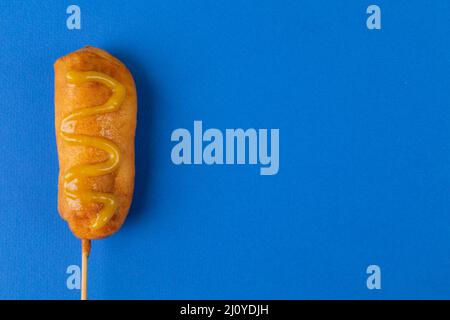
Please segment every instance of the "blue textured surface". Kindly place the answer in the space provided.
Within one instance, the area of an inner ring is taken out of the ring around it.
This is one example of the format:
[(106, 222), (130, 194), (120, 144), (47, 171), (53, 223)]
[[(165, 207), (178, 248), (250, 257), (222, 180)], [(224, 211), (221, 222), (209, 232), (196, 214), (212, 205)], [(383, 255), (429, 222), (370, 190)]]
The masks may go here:
[[(90, 263), (90, 296), (95, 299), (118, 298), (180, 299), (207, 298), (450, 298), (450, 92), (449, 88), (450, 60), (450, 1), (375, 1), (382, 9), (382, 31), (369, 31), (365, 26), (367, 1), (75, 1), (82, 9), (82, 30), (68, 31), (65, 24), (67, 2), (55, 1), (0, 1), (0, 138), (0, 298), (78, 299), (79, 291), (66, 289), (66, 266), (80, 263), (80, 245), (57, 214), (56, 205), (58, 167), (53, 119), (53, 62), (61, 56), (88, 44), (106, 49), (126, 63), (136, 78), (139, 95), (136, 192), (133, 205), (123, 229), (112, 237), (94, 243)], [(205, 128), (280, 128), (280, 172), (274, 176), (259, 176), (259, 166), (175, 166), (170, 160), (172, 130), (183, 126), (192, 130), (193, 120), (202, 120)], [(365, 269), (370, 264), (379, 264), (382, 270), (382, 290), (367, 290)]]

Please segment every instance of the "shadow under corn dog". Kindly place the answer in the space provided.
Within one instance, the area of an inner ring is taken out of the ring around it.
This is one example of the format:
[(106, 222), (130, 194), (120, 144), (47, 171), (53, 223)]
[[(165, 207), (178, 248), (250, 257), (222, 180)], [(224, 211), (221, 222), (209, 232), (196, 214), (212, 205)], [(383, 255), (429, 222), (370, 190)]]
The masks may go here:
[(154, 160), (155, 156), (158, 152), (157, 142), (156, 138), (157, 136), (159, 113), (157, 106), (158, 99), (155, 85), (149, 71), (145, 69), (139, 61), (130, 51), (112, 47), (107, 47), (109, 51), (114, 53), (117, 57), (127, 62), (127, 65), (134, 77), (137, 89), (138, 106), (138, 112), (136, 134), (135, 140), (136, 144), (135, 157), (135, 164), (139, 171), (135, 177), (135, 185), (134, 198), (130, 210), (130, 214), (125, 225), (139, 221), (140, 217), (144, 212), (151, 213), (151, 207), (153, 203), (153, 191), (156, 187), (153, 177), (155, 173), (158, 169)]

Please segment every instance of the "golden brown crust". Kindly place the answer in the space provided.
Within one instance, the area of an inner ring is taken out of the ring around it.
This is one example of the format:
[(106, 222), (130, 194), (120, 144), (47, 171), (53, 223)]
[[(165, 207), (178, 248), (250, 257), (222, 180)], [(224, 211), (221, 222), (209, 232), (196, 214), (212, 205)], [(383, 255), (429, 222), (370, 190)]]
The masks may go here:
[[(134, 184), (134, 143), (137, 107), (137, 99), (135, 85), (132, 75), (123, 63), (105, 51), (94, 47), (86, 47), (58, 59), (54, 64), (55, 78), (55, 123), (58, 153), (60, 169), (58, 184), (58, 209), (61, 217), (67, 221), (73, 233), (81, 239), (98, 239), (111, 235), (121, 227), (127, 215), (132, 199)], [(90, 116), (78, 121), (76, 125), (76, 133), (85, 135), (103, 137), (112, 141), (121, 149), (121, 160), (119, 168), (113, 173), (97, 177), (88, 177), (82, 183), (92, 191), (99, 192), (113, 193), (118, 199), (119, 206), (115, 214), (105, 226), (96, 231), (88, 227), (101, 209), (102, 204), (90, 203), (81, 206), (65, 196), (63, 188), (63, 177), (69, 168), (76, 165), (101, 162), (105, 161), (107, 156), (105, 152), (99, 149), (77, 145), (70, 145), (61, 138), (60, 133), (61, 122), (64, 117), (75, 110), (88, 107), (100, 105), (106, 102), (111, 95), (110, 89), (103, 85), (95, 82), (89, 82), (77, 85), (67, 83), (66, 75), (69, 70), (102, 72), (119, 81), (126, 89), (126, 97), (118, 111), (99, 115)]]

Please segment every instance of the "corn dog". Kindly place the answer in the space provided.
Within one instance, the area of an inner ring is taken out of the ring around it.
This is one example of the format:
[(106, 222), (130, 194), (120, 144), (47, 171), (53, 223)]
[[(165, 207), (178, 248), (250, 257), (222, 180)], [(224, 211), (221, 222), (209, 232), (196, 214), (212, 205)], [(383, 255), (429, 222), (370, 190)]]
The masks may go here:
[(58, 191), (58, 210), (61, 216), (68, 224), (75, 236), (81, 239), (100, 239), (111, 235), (120, 229), (127, 215), (131, 204), (134, 186), (134, 143), (137, 108), (137, 98), (134, 80), (126, 66), (116, 58), (105, 51), (94, 47), (86, 47), (58, 59), (54, 64), (55, 80), (55, 124), (59, 166)]

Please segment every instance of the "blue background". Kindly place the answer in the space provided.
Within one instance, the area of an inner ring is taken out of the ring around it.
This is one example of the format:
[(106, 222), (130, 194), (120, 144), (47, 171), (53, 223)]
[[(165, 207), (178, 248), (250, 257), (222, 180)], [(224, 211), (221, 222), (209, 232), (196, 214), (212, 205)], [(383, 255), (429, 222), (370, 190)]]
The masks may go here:
[[(90, 262), (90, 297), (94, 299), (122, 298), (151, 299), (253, 298), (274, 299), (331, 298), (450, 298), (450, 178), (449, 1), (375, 1), (382, 9), (382, 31), (366, 29), (366, 9), (373, 1), (164, 1), (76, 1), (82, 12), (82, 30), (69, 31), (66, 27), (66, 8), (73, 2), (55, 1), (2, 1), (0, 5), (0, 241), (0, 299), (79, 299), (79, 291), (66, 289), (66, 266), (80, 263), (80, 245), (56, 210), (58, 163), (55, 142), (53, 104), (53, 62), (59, 57), (88, 44), (104, 48), (124, 61), (136, 78), (139, 102), (136, 159), (137, 171), (135, 196), (130, 214), (122, 230), (108, 239), (94, 242)], [(204, 128), (280, 128), (280, 172), (274, 176), (259, 176), (259, 166), (175, 166), (170, 159), (172, 130), (183, 127), (193, 130), (193, 120), (202, 120)], [(366, 266), (376, 264), (382, 268), (382, 290), (366, 289)]]

